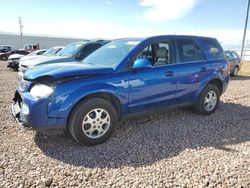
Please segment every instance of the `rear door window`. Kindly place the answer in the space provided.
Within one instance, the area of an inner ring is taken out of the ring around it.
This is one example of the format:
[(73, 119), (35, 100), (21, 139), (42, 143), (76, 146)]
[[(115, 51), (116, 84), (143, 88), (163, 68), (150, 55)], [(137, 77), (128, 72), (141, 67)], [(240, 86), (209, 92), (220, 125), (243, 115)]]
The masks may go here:
[(180, 63), (189, 62), (200, 61), (205, 60), (205, 59), (201, 51), (196, 43), (193, 39), (176, 39), (177, 46), (179, 57), (179, 61)]
[(233, 52), (232, 53), (233, 57), (235, 60), (239, 60), (240, 59), (237, 53)]
[(233, 59), (233, 57), (231, 53), (232, 52), (226, 51), (225, 53), (225, 57), (228, 59)]
[(224, 59), (224, 55), (223, 50), (219, 43), (216, 39), (203, 39), (203, 41), (209, 52), (215, 60), (216, 59)]

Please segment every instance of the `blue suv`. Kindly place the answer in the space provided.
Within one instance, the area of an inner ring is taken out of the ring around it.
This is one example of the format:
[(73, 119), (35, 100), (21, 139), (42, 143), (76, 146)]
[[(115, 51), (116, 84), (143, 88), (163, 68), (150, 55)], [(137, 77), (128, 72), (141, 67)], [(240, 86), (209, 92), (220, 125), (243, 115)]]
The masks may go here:
[(220, 97), (226, 89), (229, 81), (229, 67), (222, 48), (216, 39), (206, 37), (167, 35), (144, 38), (132, 38), (115, 40), (103, 46), (93, 53), (80, 63), (73, 63), (50, 64), (36, 67), (26, 72), (17, 89), (12, 107), (12, 114), (21, 125), (27, 128), (46, 131), (59, 130), (69, 130), (75, 140), (84, 145), (95, 145), (103, 142), (110, 137), (118, 121), (130, 116), (159, 109), (186, 106), (192, 106), (197, 113), (204, 115), (212, 114), (218, 107)]

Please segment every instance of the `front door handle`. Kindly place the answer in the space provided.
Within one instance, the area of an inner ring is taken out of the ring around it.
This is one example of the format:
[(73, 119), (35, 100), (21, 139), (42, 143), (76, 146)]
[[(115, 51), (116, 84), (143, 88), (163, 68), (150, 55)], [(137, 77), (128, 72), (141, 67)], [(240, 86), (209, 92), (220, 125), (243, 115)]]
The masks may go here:
[(207, 68), (206, 67), (202, 67), (201, 70), (201, 72), (206, 72)]
[(166, 73), (165, 71), (165, 76), (168, 77), (169, 77), (174, 75), (173, 71), (167, 71)]

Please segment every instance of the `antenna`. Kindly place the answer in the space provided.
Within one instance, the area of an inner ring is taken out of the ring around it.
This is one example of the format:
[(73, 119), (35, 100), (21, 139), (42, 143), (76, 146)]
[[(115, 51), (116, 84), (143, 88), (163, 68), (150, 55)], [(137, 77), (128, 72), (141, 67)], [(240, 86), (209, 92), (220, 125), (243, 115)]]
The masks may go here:
[(21, 17), (17, 18), (19, 19), (19, 23), (20, 35), (20, 39), (21, 49), (23, 46), (23, 38), (22, 40), (23, 34), (23, 29), (24, 25), (22, 25), (22, 18)]

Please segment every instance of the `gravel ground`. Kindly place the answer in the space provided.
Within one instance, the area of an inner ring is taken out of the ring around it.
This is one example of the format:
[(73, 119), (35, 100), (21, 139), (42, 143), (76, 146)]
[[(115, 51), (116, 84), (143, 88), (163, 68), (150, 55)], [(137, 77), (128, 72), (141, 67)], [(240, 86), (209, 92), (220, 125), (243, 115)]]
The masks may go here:
[(217, 112), (209, 116), (201, 116), (193, 113), (187, 108), (161, 112), (128, 120), (121, 122), (111, 139), (105, 143), (94, 147), (83, 147), (78, 144), (67, 134), (55, 136), (47, 136), (31, 131), (26, 131), (18, 127), (10, 115), (10, 106), (15, 88), (17, 84), (16, 73), (6, 69), (6, 63), (0, 62), (0, 143), (0, 187), (43, 187), (47, 186), (54, 187), (110, 187), (250, 187), (250, 76), (240, 76), (231, 80), (228, 90), (223, 96), (220, 106)]

